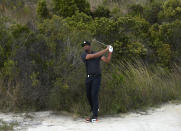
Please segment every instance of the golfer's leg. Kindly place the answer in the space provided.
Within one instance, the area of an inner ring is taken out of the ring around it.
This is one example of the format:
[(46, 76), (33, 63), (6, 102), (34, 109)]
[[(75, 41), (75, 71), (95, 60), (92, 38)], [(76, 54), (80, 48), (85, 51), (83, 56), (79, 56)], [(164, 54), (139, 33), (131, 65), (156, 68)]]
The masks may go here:
[(92, 90), (91, 94), (92, 96), (93, 110), (93, 117), (97, 117), (98, 115), (98, 110), (99, 104), (98, 99), (99, 91), (101, 80), (101, 76), (97, 76), (96, 79), (95, 77), (92, 83)]
[(86, 92), (87, 98), (91, 108), (91, 111), (93, 111), (93, 106), (91, 96), (91, 90), (92, 82), (88, 77), (86, 80)]

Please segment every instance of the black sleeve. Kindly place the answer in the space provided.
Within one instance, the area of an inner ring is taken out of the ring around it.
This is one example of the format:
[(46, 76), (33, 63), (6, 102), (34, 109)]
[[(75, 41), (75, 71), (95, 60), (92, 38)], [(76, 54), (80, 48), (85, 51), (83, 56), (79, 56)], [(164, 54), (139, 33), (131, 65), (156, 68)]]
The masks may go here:
[(83, 52), (85, 53), (82, 53), (81, 57), (83, 62), (84, 62), (85, 64), (86, 60), (87, 53)]

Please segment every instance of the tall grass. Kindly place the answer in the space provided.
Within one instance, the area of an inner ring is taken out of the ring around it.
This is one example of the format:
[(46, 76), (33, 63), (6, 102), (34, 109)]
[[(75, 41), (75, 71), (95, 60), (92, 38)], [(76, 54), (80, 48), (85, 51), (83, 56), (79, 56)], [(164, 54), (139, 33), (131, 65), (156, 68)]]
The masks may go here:
[[(121, 112), (127, 112), (131, 110), (144, 108), (149, 107), (173, 100), (177, 99), (181, 99), (181, 69), (179, 66), (175, 66), (169, 71), (163, 68), (154, 66), (151, 67), (139, 61), (133, 62), (122, 62), (116, 65), (107, 65), (103, 67), (102, 79), (101, 88), (99, 96), (100, 105), (100, 114), (113, 114)], [(53, 103), (57, 100), (60, 104), (62, 97), (58, 99), (56, 98), (62, 96), (68, 101), (63, 104), (66, 105), (69, 112), (77, 113), (83, 115), (87, 115), (90, 111), (85, 92), (85, 87), (83, 79), (77, 74), (76, 78), (80, 78), (76, 83), (80, 87), (73, 87), (69, 90), (65, 90), (68, 92), (63, 95), (59, 95), (54, 92), (58, 97), (51, 97), (55, 100), (50, 101)], [(84, 71), (79, 70), (79, 73)], [(56, 104), (53, 106), (56, 107)]]
[(8, 123), (1, 120), (0, 121), (0, 131), (14, 131), (14, 129), (17, 125), (18, 127), (18, 123), (16, 122), (14, 122)]
[(111, 67), (111, 68), (113, 72), (108, 72), (111, 74), (107, 76), (104, 76), (103, 79), (104, 83), (102, 83), (103, 87), (101, 92), (100, 97), (102, 113), (111, 113), (126, 112), (133, 109), (136, 109), (147, 106), (151, 106), (165, 102), (167, 102), (170, 100), (176, 99), (180, 99), (181, 91), (181, 68), (177, 66), (174, 66), (172, 70), (168, 71), (160, 67), (152, 67), (146, 66), (144, 63), (137, 61), (135, 63), (123, 62), (118, 65), (115, 68), (115, 65)]

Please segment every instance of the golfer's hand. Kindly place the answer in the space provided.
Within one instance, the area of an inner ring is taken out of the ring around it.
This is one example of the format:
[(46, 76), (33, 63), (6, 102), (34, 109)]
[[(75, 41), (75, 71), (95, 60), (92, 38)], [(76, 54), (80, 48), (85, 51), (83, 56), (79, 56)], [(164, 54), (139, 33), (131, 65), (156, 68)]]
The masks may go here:
[(107, 46), (106, 51), (109, 51), (109, 46)]
[(109, 52), (113, 53), (111, 52), (113, 52), (113, 48), (110, 44), (109, 47)]

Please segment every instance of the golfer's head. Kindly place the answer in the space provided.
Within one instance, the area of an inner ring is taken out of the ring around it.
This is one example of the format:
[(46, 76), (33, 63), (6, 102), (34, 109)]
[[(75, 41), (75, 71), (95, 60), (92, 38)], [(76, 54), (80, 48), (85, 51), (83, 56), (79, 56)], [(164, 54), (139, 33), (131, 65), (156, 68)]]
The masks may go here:
[(90, 42), (86, 41), (85, 40), (82, 44), (82, 48), (83, 47), (85, 51), (90, 51), (91, 46)]

